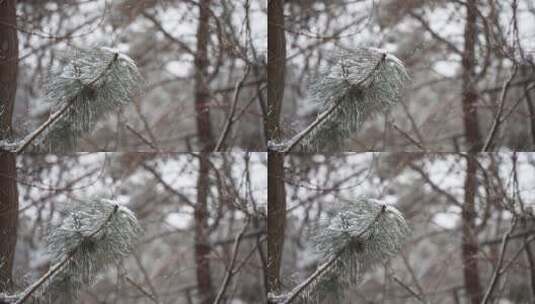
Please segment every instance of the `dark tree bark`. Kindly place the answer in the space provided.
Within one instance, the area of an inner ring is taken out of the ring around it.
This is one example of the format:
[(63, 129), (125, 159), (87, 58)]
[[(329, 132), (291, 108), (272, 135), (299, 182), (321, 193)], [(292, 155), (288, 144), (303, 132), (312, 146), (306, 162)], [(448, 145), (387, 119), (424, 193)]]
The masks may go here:
[[(280, 139), (280, 116), (285, 86), (286, 56), (286, 42), (284, 28), (284, 0), (269, 0), (268, 5), (268, 105), (267, 117), (264, 118), (264, 126), (266, 141)], [(278, 294), (281, 288), (280, 271), (285, 234), (286, 222), (286, 195), (284, 179), (284, 155), (273, 151), (268, 151), (268, 217), (267, 221), (268, 231), (268, 268), (267, 272), (268, 280), (268, 292)]]
[(214, 147), (214, 143), (211, 125), (209, 103), (210, 95), (207, 80), (207, 69), (209, 64), (208, 57), (209, 24), (210, 16), (210, 6), (211, 0), (200, 0), (199, 5), (199, 21), (196, 34), (197, 40), (195, 59), (195, 106), (197, 129), (200, 145), (202, 151), (211, 151)]
[(16, 28), (16, 0), (8, 0), (4, 1), (0, 1), (0, 21), (9, 24), (10, 26), (4, 24), (0, 25), (0, 138), (5, 138), (11, 135), (13, 110), (17, 85), (18, 47), (18, 40)]
[(467, 155), (466, 176), (464, 186), (465, 190), (464, 199), (464, 203), (462, 211), (462, 255), (464, 282), (466, 293), (472, 304), (477, 304), (481, 303), (482, 297), (482, 291), (477, 260), (477, 256), (479, 252), (479, 248), (476, 230), (476, 219), (475, 200), (477, 185), (477, 162), (473, 155)]
[(0, 152), (0, 291), (9, 290), (12, 286), (12, 274), (14, 254), (17, 238), (18, 210), (18, 194), (16, 180), (16, 156), (12, 153)]
[(477, 108), (478, 94), (476, 88), (475, 68), (476, 68), (475, 50), (477, 35), (477, 29), (476, 25), (477, 13), (476, 0), (468, 0), (466, 4), (466, 21), (464, 35), (464, 50), (462, 60), (463, 73), (462, 77), (463, 81), (462, 94), (463, 119), (468, 152), (476, 152), (482, 150), (482, 141), (479, 126)]
[[(476, 21), (477, 19), (477, 0), (468, 0), (466, 3), (466, 19), (464, 37), (464, 50), (462, 59), (463, 73), (462, 102), (464, 127), (468, 152), (473, 153), (480, 151), (482, 148), (482, 141), (479, 128), (477, 109), (477, 104), (478, 96), (476, 88), (476, 82), (475, 71), (476, 67), (475, 52), (477, 33)], [(462, 229), (463, 234), (462, 241), (462, 256), (465, 291), (472, 304), (480, 303), (482, 299), (482, 291), (477, 260), (477, 256), (479, 249), (476, 231), (476, 222), (475, 200), (477, 185), (477, 164), (473, 154), (469, 154), (467, 158), (466, 177), (464, 186), (465, 192), (464, 203), (462, 213), (463, 226)]]
[(279, 139), (280, 135), (280, 116), (285, 86), (286, 58), (286, 42), (284, 28), (283, 0), (270, 0), (268, 3), (268, 63), (267, 67), (268, 81), (268, 107), (267, 116), (264, 120), (265, 135), (267, 140)]
[[(17, 237), (18, 213), (18, 194), (16, 180), (16, 158), (14, 154), (0, 151), (0, 292), (8, 290), (12, 287), (12, 276), (13, 260)], [(10, 136), (12, 131), (12, 120), (17, 84), (18, 46), (18, 41), (16, 27), (16, 0), (0, 1), (0, 21), (10, 25), (0, 25), (0, 139), (4, 139)]]
[(280, 272), (283, 248), (285, 236), (286, 220), (286, 194), (284, 180), (284, 171), (283, 167), (284, 161), (284, 155), (280, 153), (274, 153), (270, 152), (268, 159), (268, 217), (267, 221), (268, 233), (268, 268), (267, 272), (268, 278), (268, 291), (277, 294), (280, 292), (281, 283), (280, 280)]
[(202, 152), (199, 157), (199, 174), (197, 182), (197, 199), (194, 210), (195, 230), (195, 256), (196, 268), (197, 286), (201, 304), (211, 304), (214, 299), (214, 295), (212, 285), (209, 258), (210, 250), (208, 234), (208, 209), (207, 202), (209, 187), (209, 176), (210, 166), (208, 156), (209, 154)]

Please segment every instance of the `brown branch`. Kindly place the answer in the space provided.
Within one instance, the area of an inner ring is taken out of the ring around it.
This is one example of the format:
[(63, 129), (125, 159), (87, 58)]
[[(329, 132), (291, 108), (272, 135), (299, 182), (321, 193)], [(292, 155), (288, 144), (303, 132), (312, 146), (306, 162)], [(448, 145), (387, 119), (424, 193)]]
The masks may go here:
[(148, 139), (146, 138), (136, 130), (129, 124), (126, 124), (126, 128), (131, 132), (143, 142), (156, 151), (159, 151), (158, 147), (156, 147), (156, 145)]
[(187, 204), (192, 207), (194, 206), (194, 203), (185, 195), (181, 193), (175, 189), (165, 181), (162, 177), (155, 169), (148, 165), (143, 163), (142, 166), (144, 169), (151, 173), (156, 180), (168, 191), (175, 195), (181, 199)]
[(486, 304), (490, 298), (490, 296), (492, 292), (495, 287), (498, 280), (503, 271), (502, 266), (505, 255), (505, 252), (507, 244), (511, 234), (514, 229), (516, 225), (516, 221), (515, 219), (509, 230), (503, 237), (501, 244), (500, 253), (497, 266), (495, 271), (492, 277), (491, 282), (487, 290), (481, 303), (482, 304)]
[(500, 97), (500, 102), (498, 110), (490, 131), (487, 138), (486, 137), (485, 143), (482, 150), (484, 152), (488, 152), (488, 151), (493, 139), (495, 136), (501, 123), (501, 117), (503, 113), (505, 103), (505, 99), (510, 86), (512, 81), (516, 74), (519, 67), (515, 64), (513, 70), (504, 85), (501, 92)]
[(451, 194), (444, 190), (434, 183), (424, 171), (419, 167), (415, 165), (409, 163), (409, 167), (415, 171), (419, 173), (422, 178), (432, 189), (440, 194), (444, 195), (449, 201), (457, 206), (462, 206), (461, 202), (458, 200)]
[(244, 73), (242, 77), (236, 85), (234, 89), (232, 105), (229, 114), (222, 132), (218, 140), (215, 149), (214, 147), (214, 152), (221, 152), (222, 147), (225, 140), (229, 132), (234, 121), (233, 119), (236, 111), (238, 101), (239, 93), (250, 70), (250, 66), (247, 66)]
[(235, 272), (233, 270), (238, 255), (238, 251), (240, 243), (249, 223), (249, 217), (247, 221), (235, 239), (233, 247), (233, 255), (222, 284), (220, 288), (214, 301), (214, 304), (219, 304), (229, 284), (231, 279)]
[(421, 295), (420, 295), (415, 291), (407, 285), (402, 282), (398, 277), (394, 276), (393, 277), (394, 281), (399, 284), (399, 285), (405, 289), (412, 295), (420, 302), (424, 304), (428, 303), (423, 299)]
[(137, 289), (144, 295), (156, 304), (159, 304), (159, 301), (155, 298), (156, 297), (147, 291), (145, 289), (130, 278), (128, 277), (126, 277), (126, 281), (128, 282)]
[(429, 32), (433, 38), (445, 44), (448, 48), (460, 56), (464, 53), (452, 43), (441, 36), (433, 30), (428, 22), (423, 19), (423, 17), (413, 12), (408, 13), (417, 20), (418, 20), (425, 30)]
[(196, 53), (185, 43), (176, 38), (172, 35), (166, 30), (165, 30), (160, 22), (156, 20), (156, 18), (150, 14), (146, 12), (141, 13), (143, 16), (151, 21), (157, 29), (159, 31), (167, 38), (176, 44), (188, 53), (192, 55)]
[(406, 138), (413, 144), (419, 148), (420, 150), (424, 152), (428, 150), (419, 142), (415, 139), (411, 137), (411, 136), (396, 125), (397, 124), (392, 123), (393, 128)]

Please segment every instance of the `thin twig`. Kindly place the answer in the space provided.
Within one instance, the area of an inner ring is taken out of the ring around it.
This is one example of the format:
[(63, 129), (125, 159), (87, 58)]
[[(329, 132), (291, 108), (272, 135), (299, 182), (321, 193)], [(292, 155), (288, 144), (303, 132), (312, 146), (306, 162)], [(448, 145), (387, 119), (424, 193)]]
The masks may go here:
[(393, 277), (394, 281), (400, 285), (402, 287), (408, 291), (412, 295), (420, 302), (425, 304), (427, 303), (418, 293), (408, 286), (401, 281), (398, 277), (394, 276)]
[(126, 124), (126, 128), (135, 135), (144, 143), (146, 144), (156, 151), (160, 151), (156, 145), (148, 139), (146, 138), (136, 130), (129, 124)]
[(499, 108), (490, 131), (485, 141), (485, 143), (482, 149), (483, 152), (488, 152), (493, 139), (498, 131), (498, 128), (501, 123), (501, 117), (503, 113), (505, 103), (505, 99), (510, 86), (512, 81), (516, 74), (519, 66), (515, 64), (513, 70), (504, 85), (500, 94), (500, 101)]
[(487, 290), (481, 303), (481, 304), (485, 304), (487, 303), (494, 288), (499, 278), (499, 277), (502, 273), (502, 266), (505, 255), (505, 252), (508, 241), (510, 236), (516, 225), (516, 218), (508, 231), (503, 237), (501, 244), (500, 253), (496, 269), (493, 275), (489, 286)]
[(235, 239), (233, 247), (233, 255), (222, 284), (220, 288), (214, 301), (214, 304), (219, 304), (227, 288), (234, 273), (233, 269), (238, 255), (238, 251), (240, 243), (249, 223), (249, 217), (247, 221)]
[(158, 300), (156, 299), (154, 295), (147, 291), (145, 289), (130, 278), (128, 277), (126, 277), (127, 282), (128, 282), (137, 289), (144, 295), (156, 304), (159, 304)]
[[(146, 283), (149, 288), (152, 295), (153, 301), (158, 304), (159, 302), (159, 297), (155, 287), (150, 278), (150, 277), (139, 256), (132, 249), (132, 254), (139, 268), (140, 269)], [(127, 279), (129, 279), (128, 276)]]
[(420, 143), (415, 139), (413, 138), (408, 134), (396, 125), (397, 124), (392, 123), (393, 128), (406, 138), (413, 144), (419, 148), (420, 150), (424, 152), (428, 150)]
[(240, 91), (248, 75), (250, 70), (250, 66), (247, 66), (244, 73), (242, 77), (236, 85), (234, 89), (233, 98), (231, 109), (229, 114), (222, 132), (217, 142), (216, 146), (214, 150), (216, 152), (220, 152), (222, 148), (224, 142), (229, 132), (234, 121), (233, 120), (236, 110)]

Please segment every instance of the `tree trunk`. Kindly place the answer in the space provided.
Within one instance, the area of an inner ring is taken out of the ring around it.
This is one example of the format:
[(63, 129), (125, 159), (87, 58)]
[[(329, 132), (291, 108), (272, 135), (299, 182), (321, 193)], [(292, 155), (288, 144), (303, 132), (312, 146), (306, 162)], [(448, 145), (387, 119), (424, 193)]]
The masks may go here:
[(286, 42), (284, 29), (283, 0), (270, 0), (268, 6), (268, 63), (267, 67), (268, 81), (268, 107), (267, 116), (264, 121), (265, 132), (267, 140), (277, 140), (280, 136), (280, 116), (285, 86), (286, 56)]
[(197, 41), (196, 52), (194, 61), (195, 65), (195, 106), (197, 129), (200, 145), (200, 149), (203, 151), (211, 151), (214, 147), (214, 142), (211, 127), (209, 100), (210, 96), (207, 82), (208, 54), (209, 26), (210, 13), (209, 8), (211, 0), (200, 0), (199, 5), (199, 21), (197, 29)]
[(12, 153), (0, 152), (0, 292), (12, 288), (12, 277), (13, 261), (17, 237), (18, 211), (18, 195), (16, 179), (16, 156)]
[[(465, 191), (464, 203), (462, 213), (463, 226), (462, 229), (463, 234), (462, 241), (462, 256), (465, 291), (472, 304), (479, 304), (482, 299), (482, 292), (477, 259), (479, 249), (476, 231), (476, 222), (475, 200), (477, 185), (477, 163), (474, 154), (469, 154), (467, 157), (466, 174), (464, 187)], [(477, 35), (476, 21), (477, 17), (477, 13), (476, 0), (468, 0), (466, 4), (466, 20), (464, 36), (464, 50), (462, 59), (463, 73), (463, 98), (462, 102), (463, 116), (467, 147), (468, 152), (473, 153), (480, 151), (482, 148), (482, 142), (479, 128), (477, 112), (477, 103), (478, 95), (476, 89), (476, 83), (475, 70), (476, 66), (475, 57), (475, 50)]]
[[(267, 68), (268, 78), (268, 108), (267, 115), (264, 119), (264, 129), (267, 141), (280, 139), (281, 134), (280, 125), (280, 116), (285, 87), (286, 55), (286, 42), (284, 28), (284, 0), (269, 0), (268, 5), (268, 64)], [(267, 222), (268, 230), (267, 237), (268, 247), (267, 272), (269, 293), (278, 294), (281, 288), (280, 271), (285, 234), (286, 222), (286, 195), (284, 179), (284, 155), (273, 151), (268, 151), (268, 217)]]
[(463, 210), (462, 211), (462, 257), (465, 289), (466, 293), (472, 304), (480, 304), (482, 299), (482, 294), (477, 257), (479, 252), (479, 248), (476, 230), (476, 220), (475, 199), (477, 187), (477, 163), (473, 155), (467, 155), (467, 161), (466, 174), (464, 187), (465, 189)]
[(16, 91), (17, 83), (18, 49), (18, 40), (16, 26), (16, 0), (8, 0), (4, 1), (0, 1), (0, 20), (11, 25), (1, 25), (0, 28), (0, 139), (3, 139), (11, 135), (13, 111)]
[(199, 174), (197, 182), (197, 199), (194, 212), (195, 228), (195, 257), (196, 267), (197, 285), (201, 304), (211, 304), (214, 300), (211, 277), (209, 258), (210, 250), (208, 234), (208, 211), (207, 202), (209, 187), (209, 172), (210, 166), (208, 158), (208, 154), (204, 152), (200, 154), (199, 163)]
[(281, 284), (280, 279), (280, 271), (285, 234), (286, 222), (286, 194), (284, 180), (284, 155), (280, 153), (270, 152), (268, 159), (268, 217), (267, 221), (268, 233), (268, 287), (268, 291), (278, 295), (280, 291)]
[(482, 142), (479, 127), (477, 109), (477, 104), (478, 96), (476, 88), (475, 67), (476, 69), (475, 54), (475, 50), (477, 34), (476, 22), (477, 14), (476, 0), (468, 0), (466, 6), (466, 20), (464, 36), (464, 50), (462, 59), (463, 73), (462, 77), (463, 79), (462, 96), (463, 120), (465, 129), (465, 133), (468, 152), (476, 152), (482, 150)]
[[(18, 195), (16, 179), (16, 158), (14, 154), (0, 151), (0, 292), (8, 290), (12, 287), (12, 277), (13, 261), (17, 237), (18, 213)], [(0, 139), (4, 139), (10, 136), (12, 132), (12, 120), (17, 84), (18, 46), (18, 42), (16, 26), (16, 0), (0, 1), (0, 20), (12, 26), (0, 25)]]

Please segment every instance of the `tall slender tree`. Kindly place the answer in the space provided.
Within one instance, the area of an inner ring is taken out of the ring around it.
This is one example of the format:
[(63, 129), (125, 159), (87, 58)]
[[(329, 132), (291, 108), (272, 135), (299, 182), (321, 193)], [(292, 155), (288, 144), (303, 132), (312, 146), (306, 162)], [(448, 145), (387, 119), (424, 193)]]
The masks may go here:
[(477, 106), (478, 96), (476, 85), (476, 60), (475, 53), (477, 37), (477, 0), (468, 0), (465, 5), (466, 7), (466, 19), (464, 33), (464, 48), (462, 56), (462, 66), (463, 70), (462, 77), (462, 100), (463, 118), (467, 147), (468, 152), (476, 152), (481, 150), (482, 146), (482, 141), (479, 126)]
[(208, 199), (209, 183), (210, 165), (207, 152), (202, 152), (199, 156), (199, 168), (197, 184), (197, 199), (194, 211), (195, 229), (195, 257), (196, 267), (197, 285), (199, 292), (201, 304), (209, 304), (213, 302), (214, 296), (212, 285), (209, 257), (211, 249), (209, 244), (208, 231)]
[[(280, 117), (285, 85), (286, 63), (286, 41), (284, 29), (284, 0), (269, 0), (268, 5), (268, 107), (267, 115), (264, 119), (264, 126), (267, 142), (280, 139)], [(268, 293), (277, 294), (280, 290), (280, 271), (282, 251), (285, 237), (286, 217), (286, 194), (284, 180), (284, 154), (274, 151), (268, 151), (268, 218), (267, 222), (268, 230)]]
[(211, 128), (209, 101), (210, 96), (208, 88), (207, 77), (207, 70), (209, 65), (208, 56), (209, 27), (210, 15), (210, 8), (211, 0), (201, 0), (198, 5), (199, 9), (199, 16), (196, 37), (197, 37), (196, 52), (194, 61), (195, 67), (195, 104), (197, 131), (201, 149), (203, 151), (209, 151), (213, 150), (214, 144), (213, 136)]
[(482, 297), (482, 290), (477, 257), (479, 250), (476, 228), (476, 221), (477, 215), (476, 213), (475, 202), (477, 187), (477, 161), (474, 155), (468, 154), (466, 160), (466, 174), (464, 188), (464, 203), (462, 211), (462, 256), (464, 281), (466, 292), (472, 304), (481, 303)]
[(210, 96), (208, 88), (207, 77), (207, 71), (209, 63), (208, 58), (208, 51), (210, 11), (211, 0), (201, 0), (198, 4), (199, 13), (197, 31), (197, 41), (195, 59), (195, 105), (197, 129), (201, 153), (199, 157), (199, 172), (197, 182), (197, 200), (195, 204), (194, 214), (195, 226), (195, 256), (197, 285), (200, 297), (200, 304), (208, 304), (213, 302), (214, 296), (212, 285), (210, 264), (209, 260), (210, 248), (208, 240), (208, 208), (207, 203), (209, 187), (209, 176), (210, 166), (207, 152), (213, 150), (214, 143), (210, 120), (209, 99)]
[(17, 238), (18, 214), (18, 194), (16, 180), (16, 156), (12, 153), (0, 152), (0, 292), (10, 290), (12, 286), (12, 275), (14, 254)]
[[(12, 120), (17, 84), (18, 46), (18, 40), (16, 26), (16, 0), (8, 0), (4, 1), (0, 1), (0, 22), (2, 23), (0, 27), (0, 140), (8, 138), (12, 132)], [(12, 276), (13, 260), (17, 237), (18, 213), (18, 196), (16, 180), (16, 158), (14, 154), (0, 151), (0, 292), (10, 289), (12, 285)]]
[[(462, 77), (463, 84), (462, 91), (462, 104), (464, 128), (468, 153), (474, 153), (482, 150), (482, 141), (479, 126), (477, 107), (478, 94), (476, 88), (476, 62), (475, 53), (477, 38), (477, 0), (469, 0), (465, 3), (466, 9), (466, 18), (464, 34), (464, 47), (462, 59), (463, 72)], [(482, 291), (477, 260), (477, 255), (479, 250), (476, 232), (476, 226), (475, 222), (476, 218), (475, 199), (477, 187), (477, 161), (472, 154), (468, 154), (466, 162), (466, 174), (464, 187), (465, 191), (462, 213), (462, 230), (463, 234), (462, 241), (462, 257), (464, 278), (464, 282), (467, 294), (472, 304), (481, 303), (482, 297)]]
[(11, 135), (14, 104), (17, 84), (18, 48), (18, 37), (16, 27), (16, 0), (7, 0), (0, 2), (0, 62), (0, 138), (3, 139)]

